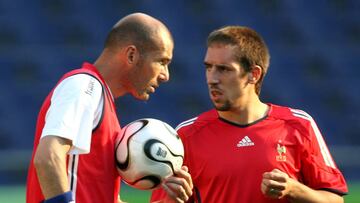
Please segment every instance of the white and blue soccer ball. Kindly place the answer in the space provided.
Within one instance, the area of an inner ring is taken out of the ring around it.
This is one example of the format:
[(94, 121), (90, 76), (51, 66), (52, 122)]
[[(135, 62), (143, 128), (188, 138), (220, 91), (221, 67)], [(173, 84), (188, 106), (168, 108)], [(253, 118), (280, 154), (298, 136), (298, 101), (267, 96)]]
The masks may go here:
[(162, 182), (166, 178), (174, 174), (174, 171), (180, 169), (183, 163), (184, 151), (183, 145), (179, 137), (176, 132), (171, 126), (164, 122), (153, 118), (145, 118), (134, 121), (123, 127), (121, 132), (118, 137), (115, 148), (117, 169), (124, 182), (135, 188), (145, 190), (149, 190), (157, 188)]

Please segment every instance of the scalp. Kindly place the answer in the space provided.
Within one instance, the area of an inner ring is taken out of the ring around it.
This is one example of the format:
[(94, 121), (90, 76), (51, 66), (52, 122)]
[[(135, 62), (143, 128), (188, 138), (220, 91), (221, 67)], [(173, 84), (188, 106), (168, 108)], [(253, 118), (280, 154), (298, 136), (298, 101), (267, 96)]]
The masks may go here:
[(139, 48), (140, 50), (147, 51), (159, 46), (158, 44), (161, 43), (161, 39), (169, 38), (173, 44), (173, 40), (170, 32), (166, 26), (162, 22), (155, 18), (143, 13), (136, 13), (126, 16), (121, 19), (114, 25), (107, 38), (105, 42), (105, 47), (113, 50), (127, 45), (132, 44)]

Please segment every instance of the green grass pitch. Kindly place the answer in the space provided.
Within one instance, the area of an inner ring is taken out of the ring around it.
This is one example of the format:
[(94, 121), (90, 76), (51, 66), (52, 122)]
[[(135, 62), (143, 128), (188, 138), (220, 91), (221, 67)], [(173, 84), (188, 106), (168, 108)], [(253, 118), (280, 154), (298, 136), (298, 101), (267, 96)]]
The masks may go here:
[[(5, 202), (12, 203), (24, 203), (25, 201), (25, 187), (23, 186), (0, 186), (0, 201), (1, 203)], [(122, 186), (121, 195), (123, 201), (130, 203), (145, 203), (149, 202), (150, 195), (150, 191), (142, 191), (133, 189), (123, 184)], [(348, 203), (359, 203), (360, 201), (360, 182), (350, 182), (349, 185), (349, 194), (345, 196), (345, 202)]]

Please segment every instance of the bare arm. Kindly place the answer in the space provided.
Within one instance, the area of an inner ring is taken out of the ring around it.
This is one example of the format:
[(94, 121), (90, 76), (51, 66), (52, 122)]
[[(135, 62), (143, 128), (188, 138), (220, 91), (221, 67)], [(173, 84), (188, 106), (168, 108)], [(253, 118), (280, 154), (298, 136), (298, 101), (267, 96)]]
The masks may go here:
[(50, 198), (69, 191), (68, 181), (66, 169), (66, 157), (67, 153), (70, 149), (71, 145), (71, 141), (60, 137), (54, 136), (47, 136), (41, 139), (36, 151), (34, 159), (34, 163), (41, 188), (46, 200)]
[(294, 203), (343, 203), (344, 201), (342, 197), (334, 193), (322, 190), (315, 190), (291, 178), (285, 173), (277, 169), (275, 169), (270, 172), (265, 172), (262, 179), (261, 190), (264, 195), (276, 199), (286, 198)]

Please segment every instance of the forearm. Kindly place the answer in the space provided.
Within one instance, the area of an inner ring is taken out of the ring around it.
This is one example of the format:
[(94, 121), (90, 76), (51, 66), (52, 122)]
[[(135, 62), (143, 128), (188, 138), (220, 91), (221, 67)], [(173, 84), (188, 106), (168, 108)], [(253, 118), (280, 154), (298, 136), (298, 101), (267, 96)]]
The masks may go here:
[(49, 160), (48, 162), (42, 163), (38, 163), (36, 167), (37, 174), (42, 191), (46, 199), (68, 191), (69, 191), (66, 170), (64, 170), (64, 166), (60, 162), (60, 160)]
[(322, 190), (315, 190), (299, 182), (295, 181), (293, 181), (291, 189), (287, 195), (286, 194), (286, 198), (291, 201), (289, 202), (296, 203), (342, 203), (344, 202), (342, 197), (334, 193)]
[(56, 196), (65, 192), (69, 191), (68, 181), (66, 169), (66, 153), (69, 147), (67, 146), (64, 148), (61, 144), (59, 147), (59, 143), (58, 139), (54, 144), (54, 139), (48, 143), (46, 139), (45, 142), (39, 144), (39, 145), (34, 158), (34, 163), (36, 170), (38, 178), (43, 194), (46, 199)]
[(323, 190), (316, 190), (309, 187), (296, 180), (291, 178), (285, 173), (277, 169), (274, 169), (270, 172), (266, 172), (263, 174), (263, 178), (261, 186), (261, 190), (264, 195), (270, 198), (276, 199), (280, 199), (285, 198), (294, 203), (343, 203), (344, 200), (341, 196), (334, 193)]

